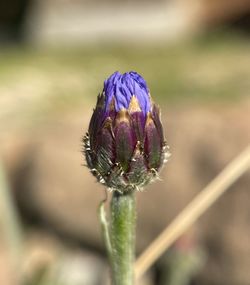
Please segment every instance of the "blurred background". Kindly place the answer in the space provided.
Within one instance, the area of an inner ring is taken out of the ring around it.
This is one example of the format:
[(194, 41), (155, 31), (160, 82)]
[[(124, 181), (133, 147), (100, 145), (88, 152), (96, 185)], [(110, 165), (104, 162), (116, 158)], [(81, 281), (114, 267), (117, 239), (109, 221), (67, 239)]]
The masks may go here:
[[(161, 174), (162, 180), (150, 185), (146, 191), (137, 195), (138, 214), (137, 239), (137, 254), (143, 251), (147, 246), (191, 199), (232, 159), (250, 142), (250, 0), (137, 0), (104, 0), (9, 0), (0, 2), (0, 285), (89, 285), (108, 284), (108, 268), (97, 215), (97, 207), (104, 195), (104, 190), (95, 180), (84, 165), (81, 140), (87, 129), (98, 92), (102, 90), (103, 80), (116, 70), (123, 72), (134, 70), (140, 73), (147, 81), (154, 99), (162, 107), (162, 119), (167, 140), (171, 148), (172, 157)], [(147, 285), (250, 285), (250, 178), (249, 173), (241, 178), (151, 269), (138, 284)]]

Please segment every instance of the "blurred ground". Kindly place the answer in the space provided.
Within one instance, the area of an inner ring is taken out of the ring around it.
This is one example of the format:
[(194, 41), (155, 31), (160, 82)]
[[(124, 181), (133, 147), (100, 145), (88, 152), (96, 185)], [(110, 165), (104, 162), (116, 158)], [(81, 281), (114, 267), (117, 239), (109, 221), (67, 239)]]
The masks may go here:
[[(138, 194), (138, 233), (137, 248), (139, 253), (191, 199), (236, 155), (250, 142), (249, 118), (250, 108), (249, 94), (250, 84), (250, 42), (241, 37), (219, 34), (167, 47), (143, 47), (135, 46), (63, 49), (36, 50), (24, 47), (2, 50), (0, 54), (0, 141), (0, 152), (24, 226), (25, 261), (22, 269), (27, 277), (33, 275), (35, 270), (44, 270), (42, 264), (49, 265), (49, 273), (37, 278), (46, 285), (59, 275), (59, 285), (76, 284), (100, 284), (107, 272), (96, 209), (103, 196), (103, 190), (83, 165), (81, 138), (86, 130), (98, 92), (102, 89), (102, 81), (116, 70), (123, 72), (133, 69), (142, 74), (148, 82), (153, 98), (161, 104), (166, 137), (171, 148), (172, 158), (161, 174), (162, 180), (149, 186), (146, 192)], [(211, 285), (249, 285), (250, 248), (249, 243), (249, 207), (250, 197), (249, 193), (250, 177), (246, 174), (192, 229), (196, 246), (201, 247), (206, 256), (205, 266), (196, 273), (190, 284)], [(0, 284), (13, 284), (11, 279), (8, 250), (4, 246), (0, 249), (1, 277)], [(153, 270), (141, 284), (151, 284), (155, 274)], [(81, 267), (82, 275), (77, 273)], [(6, 229), (2, 227), (3, 235)]]

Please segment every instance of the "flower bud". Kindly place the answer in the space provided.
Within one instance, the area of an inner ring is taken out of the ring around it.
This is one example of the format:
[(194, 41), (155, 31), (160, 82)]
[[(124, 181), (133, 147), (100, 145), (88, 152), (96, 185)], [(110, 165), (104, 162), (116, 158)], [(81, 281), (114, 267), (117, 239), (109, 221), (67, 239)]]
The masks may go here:
[(162, 125), (160, 119), (160, 112), (158, 107), (152, 102), (146, 82), (137, 72), (130, 72), (123, 74), (116, 72), (104, 82), (104, 87), (102, 93), (98, 96), (97, 103), (90, 121), (88, 132), (83, 139), (84, 143), (84, 150), (87, 164), (93, 175), (97, 177), (98, 181), (113, 190), (121, 192), (131, 189), (135, 189), (140, 190), (157, 176), (163, 164), (167, 159), (169, 155), (168, 148), (164, 138)]

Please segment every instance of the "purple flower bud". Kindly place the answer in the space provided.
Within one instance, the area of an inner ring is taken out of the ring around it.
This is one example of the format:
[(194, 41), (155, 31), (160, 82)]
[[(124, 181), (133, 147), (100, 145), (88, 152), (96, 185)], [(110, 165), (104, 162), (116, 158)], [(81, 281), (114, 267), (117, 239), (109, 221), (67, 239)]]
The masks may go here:
[(109, 77), (104, 83), (104, 87), (102, 92), (98, 97), (97, 104), (91, 119), (88, 132), (84, 138), (84, 148), (87, 164), (91, 171), (98, 179), (102, 183), (111, 189), (122, 192), (132, 188), (140, 190), (157, 176), (159, 171), (169, 155), (164, 137), (161, 123), (159, 110), (152, 101), (149, 92), (146, 82), (138, 73), (132, 71), (124, 74), (116, 72)]

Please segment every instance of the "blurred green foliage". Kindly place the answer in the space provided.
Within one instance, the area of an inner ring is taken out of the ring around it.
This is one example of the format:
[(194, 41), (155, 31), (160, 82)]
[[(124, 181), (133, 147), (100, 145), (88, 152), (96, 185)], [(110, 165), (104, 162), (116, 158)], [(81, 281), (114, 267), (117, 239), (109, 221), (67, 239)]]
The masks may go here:
[(20, 76), (24, 74), (30, 75), (30, 85), (37, 83), (32, 81), (35, 75), (50, 83), (49, 87), (43, 92), (53, 94), (52, 99), (65, 105), (77, 103), (82, 100), (95, 101), (97, 93), (101, 91), (103, 80), (116, 70), (122, 72), (134, 70), (142, 74), (148, 82), (153, 97), (160, 101), (188, 101), (192, 99), (206, 101), (237, 99), (247, 95), (250, 88), (250, 42), (243, 38), (236, 36), (221, 34), (210, 36), (206, 35), (198, 39), (183, 42), (178, 44), (157, 46), (153, 45), (138, 45), (112, 46), (108, 45), (67, 48), (40, 48), (22, 47), (0, 50), (0, 87), (8, 82), (9, 86)]

